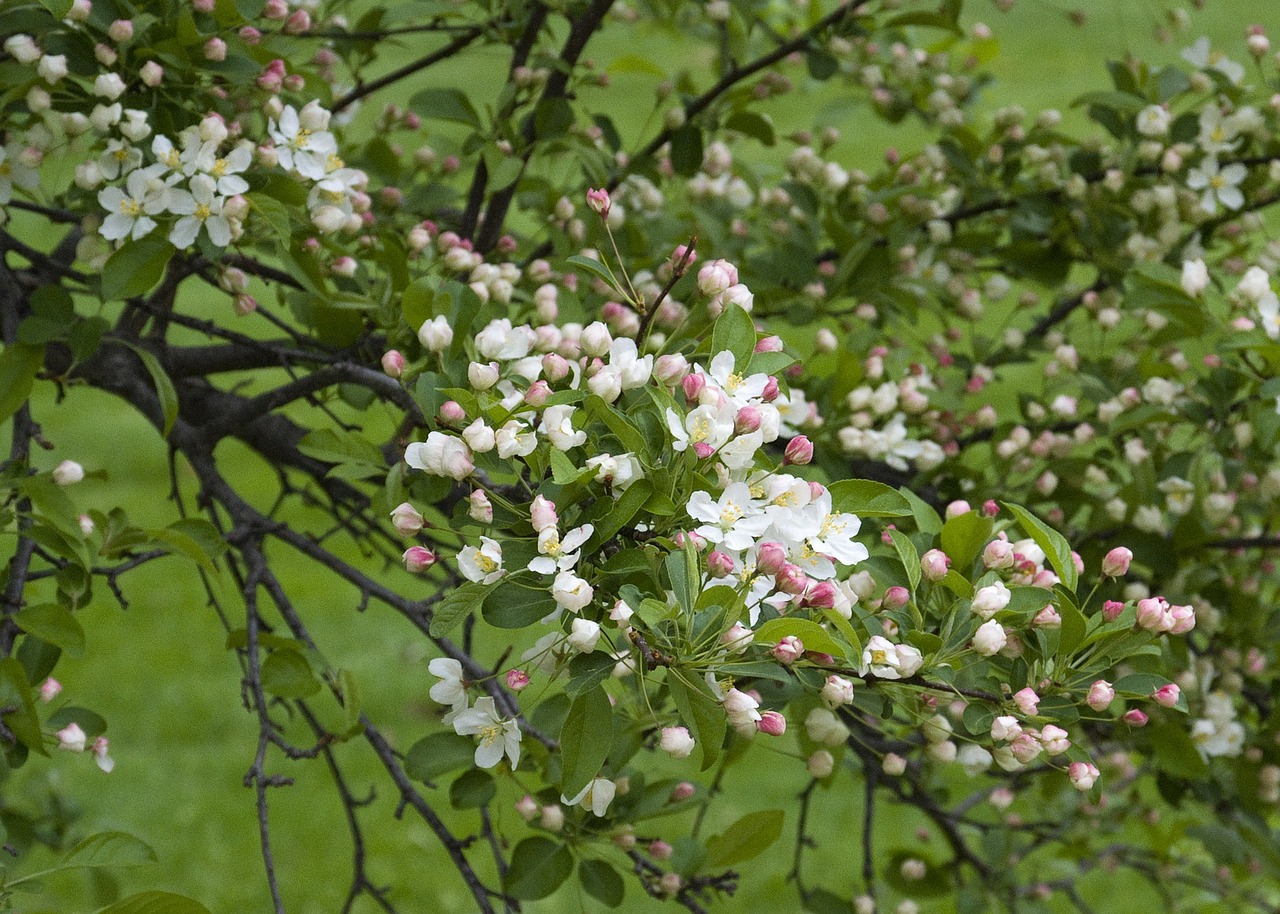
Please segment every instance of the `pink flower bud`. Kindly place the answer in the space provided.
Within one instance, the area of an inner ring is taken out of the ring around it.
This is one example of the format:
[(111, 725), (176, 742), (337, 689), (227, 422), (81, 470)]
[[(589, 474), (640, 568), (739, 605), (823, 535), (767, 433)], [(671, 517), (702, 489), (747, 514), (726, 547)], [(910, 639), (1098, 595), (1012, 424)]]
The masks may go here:
[(62, 690), (62, 685), (55, 679), (49, 676), (41, 685), (39, 690), (41, 700), (45, 702), (50, 702), (59, 695)]
[(939, 549), (930, 549), (921, 558), (921, 567), (923, 575), (927, 581), (936, 582), (946, 576), (950, 563), (950, 558)]
[(205, 42), (203, 49), (203, 56), (210, 61), (217, 62), (225, 60), (227, 52), (227, 47), (225, 41), (216, 37), (212, 37)]
[(1158, 688), (1154, 691), (1152, 697), (1155, 702), (1160, 705), (1167, 708), (1173, 708), (1178, 704), (1180, 696), (1180, 687), (1174, 683), (1169, 683)]
[(887, 609), (896, 609), (906, 605), (910, 602), (911, 596), (908, 589), (899, 585), (895, 585), (887, 589), (882, 600), (882, 606)]
[(742, 435), (748, 434), (759, 429), (762, 421), (762, 414), (758, 408), (749, 405), (740, 408), (735, 418), (735, 434)]
[(1035, 716), (1038, 712), (1038, 703), (1040, 699), (1037, 693), (1029, 687), (1026, 687), (1013, 694), (1013, 700), (1023, 714), (1027, 716)]
[(216, 5), (216, 0), (192, 0), (192, 7), (196, 12), (205, 13), (212, 13)]
[(698, 401), (699, 397), (706, 386), (706, 376), (700, 373), (692, 373), (687, 375), (682, 379), (681, 386), (686, 398), (687, 402), (694, 403)]
[(1092, 788), (1100, 774), (1099, 769), (1091, 763), (1083, 762), (1073, 762), (1068, 767), (1068, 775), (1074, 787), (1081, 791), (1087, 791)]
[(541, 495), (537, 495), (531, 505), (531, 520), (534, 530), (539, 533), (545, 530), (555, 528), (558, 524), (558, 514), (553, 503)]
[(1085, 701), (1094, 712), (1101, 712), (1106, 710), (1115, 698), (1115, 691), (1109, 682), (1100, 679), (1095, 681), (1091, 686)]
[(774, 646), (770, 653), (778, 662), (784, 665), (790, 665), (804, 654), (804, 646), (801, 640), (794, 636), (786, 636)]
[(1033, 626), (1047, 629), (1060, 628), (1062, 623), (1061, 616), (1053, 606), (1046, 606), (1036, 614), (1032, 621)]
[(653, 375), (665, 384), (672, 384), (683, 379), (687, 375), (689, 368), (687, 359), (683, 355), (675, 354), (666, 354), (658, 357), (654, 364)]
[(416, 574), (424, 572), (436, 563), (436, 557), (429, 549), (415, 545), (404, 552), (403, 559), (406, 570)]
[(811, 441), (806, 436), (800, 435), (788, 442), (784, 452), (784, 465), (796, 465), (801, 466), (809, 464), (812, 460), (814, 455), (814, 449)]
[(727, 554), (716, 549), (707, 556), (707, 565), (709, 573), (714, 577), (719, 578), (727, 577), (733, 574), (735, 565), (733, 558)]
[(895, 753), (888, 753), (882, 758), (881, 768), (884, 773), (894, 777), (900, 776), (905, 773), (907, 767), (907, 763), (905, 758)]
[(758, 353), (767, 352), (779, 352), (783, 350), (784, 346), (783, 342), (780, 337), (774, 335), (761, 338), (757, 343), (754, 351)]
[[(696, 788), (692, 783), (685, 781), (681, 781), (674, 787), (669, 795), (669, 802), (674, 803), (682, 802), (693, 796), (696, 792)], [(682, 730), (685, 728), (676, 728)]]
[(830, 581), (822, 581), (811, 584), (805, 593), (804, 604), (809, 607), (824, 609), (830, 609), (834, 607), (839, 593), (835, 585)]
[(392, 378), (398, 378), (402, 376), (406, 363), (405, 357), (398, 350), (389, 350), (383, 356), (381, 360), (382, 368), (385, 374)]
[(1102, 610), (1104, 619), (1109, 622), (1115, 620), (1123, 611), (1125, 603), (1109, 600), (1104, 602)]
[(530, 678), (525, 671), (518, 669), (510, 669), (506, 675), (506, 683), (508, 688), (515, 692), (519, 692), (526, 688), (529, 684)]
[(51, 473), (52, 480), (59, 486), (66, 486), (75, 484), (83, 480), (85, 476), (85, 471), (79, 463), (71, 460), (63, 460)]
[(107, 33), (112, 40), (118, 43), (127, 41), (133, 37), (134, 31), (133, 21), (126, 19), (119, 19), (114, 21), (108, 26)]
[(1180, 635), (1191, 631), (1195, 626), (1196, 619), (1193, 607), (1186, 605), (1172, 606), (1167, 614), (1171, 624), (1168, 630), (1170, 634)]
[(1108, 577), (1122, 577), (1128, 572), (1133, 556), (1132, 550), (1121, 546), (1112, 549), (1107, 553), (1102, 562), (1102, 574)]
[(493, 507), (486, 493), (482, 490), (476, 489), (469, 495), (469, 516), (478, 522), (486, 524), (491, 523), (493, 519)]
[(403, 536), (410, 536), (419, 532), (426, 523), (423, 517), (410, 503), (406, 502), (397, 506), (391, 513), (392, 523), (396, 530)]
[(1139, 601), (1137, 605), (1137, 623), (1144, 630), (1155, 632), (1167, 631), (1171, 623), (1166, 618), (1167, 602), (1159, 597), (1150, 597)]
[(764, 711), (756, 723), (758, 731), (769, 736), (782, 736), (786, 730), (786, 719), (782, 714), (776, 711)]
[(536, 800), (529, 795), (526, 794), (514, 805), (517, 812), (524, 821), (530, 822), (538, 815), (540, 808)]
[(252, 26), (245, 25), (240, 28), (238, 32), (239, 37), (246, 45), (255, 46), (261, 42), (262, 32), (258, 29)]
[(539, 407), (545, 405), (551, 394), (550, 388), (545, 380), (538, 380), (532, 384), (526, 392), (524, 398), (524, 402), (530, 406)]
[(1135, 728), (1139, 728), (1145, 726), (1148, 722), (1149, 718), (1145, 713), (1140, 710), (1135, 708), (1125, 712), (1121, 719), (1127, 724)]
[(304, 9), (297, 9), (290, 14), (282, 27), (282, 31), (287, 34), (302, 34), (310, 30), (311, 26), (310, 14)]
[(567, 377), (570, 370), (569, 365), (565, 358), (555, 353), (550, 353), (542, 357), (543, 374), (548, 382), (555, 383)]
[(453, 400), (448, 400), (441, 405), (439, 413), (439, 418), (442, 423), (450, 426), (459, 424), (466, 419), (466, 413), (462, 406)]
[(650, 843), (648, 850), (650, 857), (659, 861), (665, 860), (670, 858), (673, 852), (673, 847), (668, 843), (660, 839), (656, 839)]
[(808, 578), (804, 571), (794, 564), (786, 563), (775, 577), (776, 588), (784, 593), (795, 595), (803, 594), (807, 589), (809, 582)]
[(695, 744), (695, 740), (690, 735), (686, 727), (664, 727), (661, 732), (660, 749), (675, 758), (681, 759), (686, 758), (691, 754)]
[(777, 575), (787, 565), (787, 553), (785, 547), (781, 544), (770, 540), (759, 545), (757, 555), (757, 569), (761, 574), (770, 575)]
[(693, 445), (693, 451), (698, 458), (704, 460), (715, 454), (715, 450), (708, 442), (698, 442)]
[(999, 511), (999, 505), (995, 500), (990, 499), (985, 502), (984, 503), (982, 508), (983, 514), (989, 517), (994, 517), (998, 515)]
[(750, 645), (753, 639), (753, 632), (740, 622), (736, 622), (730, 629), (722, 634), (720, 640), (722, 645), (733, 651), (743, 651)]
[(609, 193), (607, 189), (601, 188), (599, 189), (589, 189), (587, 193), (587, 201), (589, 206), (603, 218), (608, 216), (611, 206), (611, 201)]
[(990, 733), (992, 740), (998, 742), (1013, 740), (1022, 733), (1022, 729), (1016, 718), (1007, 715), (994, 718), (992, 723)]
[(289, 12), (287, 0), (266, 0), (262, 10), (262, 16), (269, 20), (283, 20), (288, 16)]
[(983, 549), (983, 564), (989, 569), (998, 570), (1011, 568), (1015, 561), (1012, 545), (1005, 540), (993, 540)]
[(87, 739), (86, 735), (79, 725), (73, 722), (55, 733), (59, 743), (59, 748), (67, 751), (80, 752), (84, 751)]
[(686, 542), (690, 542), (696, 551), (701, 552), (706, 548), (706, 539), (694, 531), (682, 531), (677, 533), (674, 539), (675, 543), (678, 547), (683, 548)]
[(674, 249), (671, 258), (672, 266), (678, 266), (682, 264), (686, 268), (696, 262), (697, 258), (696, 250), (684, 244), (679, 244)]
[(779, 395), (779, 387), (777, 379), (770, 375), (761, 396), (762, 400), (767, 403), (772, 403)]

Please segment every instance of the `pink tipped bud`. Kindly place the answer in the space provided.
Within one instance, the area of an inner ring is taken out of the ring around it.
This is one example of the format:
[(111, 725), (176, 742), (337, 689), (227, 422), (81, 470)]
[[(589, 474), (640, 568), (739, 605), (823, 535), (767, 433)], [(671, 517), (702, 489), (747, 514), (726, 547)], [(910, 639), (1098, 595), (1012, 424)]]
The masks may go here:
[(662, 861), (670, 858), (673, 852), (673, 846), (659, 838), (650, 843), (648, 850), (650, 857), (655, 860)]
[(415, 545), (404, 552), (403, 559), (406, 570), (415, 574), (424, 572), (436, 563), (436, 556), (428, 549)]
[(1167, 616), (1168, 603), (1160, 597), (1149, 597), (1138, 602), (1136, 616), (1138, 625), (1145, 630), (1155, 632), (1167, 631), (1171, 623)]
[(310, 30), (311, 26), (311, 20), (309, 12), (304, 9), (297, 9), (290, 14), (282, 27), (282, 31), (287, 34), (303, 34)]
[(563, 356), (555, 353), (550, 353), (542, 357), (543, 375), (549, 383), (556, 383), (568, 376), (570, 369), (568, 362)]
[(1109, 600), (1104, 602), (1102, 610), (1104, 619), (1109, 622), (1115, 620), (1122, 612), (1124, 608), (1124, 603), (1116, 601)]
[(1133, 556), (1132, 550), (1121, 546), (1112, 549), (1107, 553), (1102, 562), (1102, 574), (1108, 577), (1122, 577), (1128, 572)]
[(531, 505), (531, 520), (534, 530), (539, 533), (545, 530), (555, 528), (558, 524), (558, 514), (554, 504), (542, 495), (537, 495)]
[(1086, 791), (1092, 788), (1100, 774), (1099, 769), (1091, 763), (1083, 762), (1073, 762), (1068, 767), (1068, 775), (1074, 787), (1081, 791)]
[(1171, 624), (1168, 630), (1170, 634), (1180, 635), (1191, 631), (1195, 626), (1196, 619), (1193, 607), (1186, 605), (1171, 607), (1168, 614)]
[(1091, 685), (1085, 702), (1096, 712), (1101, 712), (1106, 710), (1115, 698), (1115, 690), (1108, 681), (1099, 679)]
[(695, 741), (686, 728), (682, 726), (676, 727), (663, 728), (661, 732), (660, 749), (675, 758), (681, 759), (686, 758), (690, 755), (695, 745)]
[(466, 413), (462, 406), (453, 400), (448, 400), (443, 403), (440, 408), (439, 415), (440, 421), (446, 425), (455, 425), (463, 422), (466, 418)]
[(685, 244), (679, 244), (674, 249), (671, 257), (671, 261), (673, 265), (683, 270), (693, 264), (697, 261), (697, 254), (695, 249)]
[(1026, 687), (1013, 694), (1013, 700), (1021, 712), (1026, 716), (1035, 716), (1038, 712), (1038, 703), (1040, 698), (1036, 692), (1030, 687)]
[(756, 723), (758, 731), (769, 736), (782, 736), (786, 730), (786, 719), (782, 714), (776, 711), (764, 711)]
[(536, 800), (527, 794), (514, 805), (517, 812), (524, 821), (529, 822), (536, 818), (540, 810), (540, 808)]
[(715, 454), (715, 450), (708, 442), (698, 442), (693, 445), (693, 451), (698, 458), (704, 460)]
[(669, 802), (676, 803), (682, 802), (693, 796), (697, 792), (695, 787), (691, 782), (683, 781), (678, 783), (672, 790), (669, 796)]
[(784, 465), (793, 465), (802, 466), (808, 464), (813, 460), (814, 450), (812, 442), (805, 436), (801, 435), (788, 442), (784, 452)]
[(1130, 709), (1120, 718), (1131, 727), (1138, 728), (1145, 726), (1148, 722), (1149, 718), (1145, 713), (1138, 709)]
[(759, 429), (762, 421), (762, 414), (758, 408), (749, 405), (741, 408), (735, 418), (735, 434), (742, 435), (748, 434)]
[(998, 570), (1011, 568), (1015, 562), (1013, 549), (1011, 544), (1005, 540), (993, 540), (983, 549), (983, 564), (989, 569)]
[(830, 609), (835, 606), (839, 592), (836, 586), (830, 581), (815, 582), (807, 589), (804, 599), (804, 605), (815, 608)]
[(964, 500), (956, 500), (951, 502), (946, 506), (945, 513), (946, 520), (969, 513), (972, 509), (969, 503)]
[(787, 553), (785, 547), (779, 543), (770, 541), (760, 544), (757, 555), (757, 569), (761, 574), (770, 575), (776, 575), (787, 565)]
[(126, 19), (119, 19), (112, 22), (108, 28), (107, 33), (110, 38), (117, 43), (127, 41), (133, 37), (134, 31), (133, 21)]
[(921, 558), (921, 568), (924, 578), (931, 582), (937, 582), (947, 575), (951, 559), (939, 549), (930, 549)]
[(911, 596), (907, 588), (896, 585), (888, 588), (882, 600), (882, 606), (887, 609), (896, 609), (906, 605), (910, 602)]
[(507, 672), (505, 679), (508, 688), (515, 692), (519, 692), (526, 688), (529, 684), (530, 678), (525, 671), (518, 669), (512, 669)]
[(757, 343), (754, 351), (759, 353), (768, 352), (781, 352), (784, 347), (783, 341), (777, 335), (772, 335), (761, 338)]
[(40, 697), (43, 702), (51, 702), (59, 695), (62, 690), (62, 686), (56, 679), (49, 677), (40, 685)]
[(590, 189), (587, 193), (587, 201), (589, 206), (603, 218), (608, 216), (611, 206), (611, 201), (609, 193), (607, 189), (601, 188), (599, 189)]
[(225, 60), (227, 52), (227, 47), (225, 41), (220, 38), (212, 37), (205, 42), (203, 49), (203, 56), (210, 61), (217, 62)]
[(706, 386), (706, 376), (699, 373), (693, 373), (685, 376), (681, 382), (682, 389), (688, 402), (693, 403), (697, 402), (702, 392)]
[(807, 590), (809, 582), (808, 578), (804, 571), (794, 564), (788, 563), (776, 574), (775, 578), (777, 589), (785, 593), (796, 595), (802, 594)]
[(1033, 626), (1047, 629), (1060, 628), (1062, 623), (1061, 616), (1053, 606), (1046, 606), (1036, 614), (1032, 622)]
[(801, 640), (794, 636), (786, 636), (770, 651), (771, 655), (780, 663), (784, 665), (790, 665), (804, 654), (804, 646)]
[(402, 376), (406, 363), (405, 357), (398, 350), (390, 350), (383, 355), (381, 362), (382, 368), (385, 374), (392, 378), (398, 378)]
[(699, 534), (693, 531), (686, 532), (682, 531), (676, 534), (674, 541), (678, 547), (683, 548), (686, 542), (691, 543), (695, 550), (699, 552), (703, 551), (706, 547), (706, 539)]
[(59, 743), (59, 748), (67, 751), (80, 752), (85, 750), (87, 738), (84, 732), (79, 725), (73, 722), (55, 733)]
[(999, 512), (999, 504), (994, 500), (987, 500), (983, 505), (982, 510), (985, 515), (991, 517), (995, 517)]
[(1180, 687), (1174, 683), (1170, 683), (1156, 689), (1153, 693), (1152, 697), (1155, 702), (1160, 705), (1167, 708), (1173, 708), (1178, 704), (1180, 696)]
[(772, 403), (779, 395), (779, 387), (777, 379), (773, 376), (769, 376), (764, 389), (761, 395), (762, 400), (767, 403)]
[(410, 536), (419, 532), (425, 524), (424, 517), (409, 503), (405, 502), (397, 506), (391, 513), (392, 523), (396, 530), (403, 536)]
[(551, 394), (550, 388), (545, 380), (538, 380), (532, 384), (526, 392), (524, 398), (524, 402), (530, 406), (539, 407), (545, 405)]
[(722, 551), (716, 550), (710, 553), (707, 558), (707, 564), (708, 570), (713, 577), (722, 578), (732, 575), (735, 567), (735, 563), (732, 557)]

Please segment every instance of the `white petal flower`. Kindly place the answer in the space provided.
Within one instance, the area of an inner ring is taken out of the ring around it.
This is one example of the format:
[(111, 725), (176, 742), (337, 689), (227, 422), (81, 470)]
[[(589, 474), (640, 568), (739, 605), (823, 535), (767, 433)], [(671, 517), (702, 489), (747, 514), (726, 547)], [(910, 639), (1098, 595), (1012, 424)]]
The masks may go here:
[(521, 733), (516, 720), (505, 720), (498, 715), (494, 701), (491, 697), (486, 696), (477, 699), (474, 707), (460, 712), (453, 720), (454, 729), (459, 735), (480, 737), (475, 754), (475, 764), (481, 768), (491, 768), (497, 765), (505, 754), (510, 760), (513, 769), (519, 765)]

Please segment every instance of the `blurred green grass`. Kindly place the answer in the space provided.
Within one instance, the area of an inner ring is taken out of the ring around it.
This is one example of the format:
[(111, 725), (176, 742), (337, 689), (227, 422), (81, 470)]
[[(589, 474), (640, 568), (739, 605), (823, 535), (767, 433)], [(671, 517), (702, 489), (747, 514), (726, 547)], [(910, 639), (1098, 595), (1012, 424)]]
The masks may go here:
[[(117, 874), (123, 891), (164, 888), (198, 897), (216, 914), (267, 910), (269, 904), (258, 844), (252, 792), (241, 785), (255, 750), (256, 722), (240, 703), (240, 670), (194, 573), (174, 557), (136, 571), (122, 582), (131, 607), (122, 612), (103, 587), (81, 617), (90, 640), (86, 658), (59, 666), (68, 695), (101, 711), (109, 721), (116, 772), (103, 776), (86, 757), (59, 756), (21, 771), (13, 796), (53, 784), (80, 803), (80, 831), (116, 828), (134, 833), (156, 846), (159, 864)], [(1080, 124), (1081, 114), (1067, 110), (1071, 97), (1107, 84), (1103, 62), (1130, 52), (1163, 63), (1202, 33), (1240, 58), (1250, 5), (1218, 3), (1195, 15), (1189, 32), (1170, 45), (1158, 46), (1151, 36), (1160, 5), (1126, 0), (1081, 0), (1089, 22), (1082, 30), (1069, 25), (1066, 4), (1023, 0), (1007, 15), (984, 3), (971, 3), (966, 21), (984, 20), (1002, 44), (983, 108), (1016, 103), (1032, 111), (1057, 106)], [(281, 565), (318, 640), (333, 662), (357, 674), (369, 714), (403, 750), (434, 726), (421, 638), (377, 605), (360, 615), (351, 589), (284, 554)], [(61, 405), (37, 396), (34, 411), (56, 450), (36, 456), (46, 468), (69, 456), (107, 474), (74, 490), (83, 508), (124, 504), (137, 523), (163, 525), (174, 516), (165, 500), (166, 448), (146, 422), (105, 395), (74, 389)], [(276, 760), (270, 771), (297, 778), (295, 785), (270, 792), (275, 851), (287, 909), (302, 914), (338, 911), (345, 896), (351, 844), (324, 766)], [(363, 810), (372, 879), (392, 886), (392, 899), (404, 912), (467, 911), (471, 904), (425, 826), (413, 819), (394, 820), (395, 795), (382, 785), (371, 807)], [(823, 794), (814, 817), (819, 844), (806, 869), (835, 891), (858, 882), (860, 791), (834, 790)], [(724, 786), (750, 797), (750, 808), (789, 808), (787, 836), (794, 830), (794, 799), (804, 783), (799, 765), (757, 746), (758, 761), (735, 772)], [(855, 106), (835, 153), (849, 164), (874, 166), (889, 145), (911, 150), (928, 136), (912, 124), (886, 128)], [(766, 865), (745, 871), (740, 893), (723, 910), (752, 911), (792, 905), (784, 879), (789, 844), (779, 843)], [(769, 106), (780, 134), (828, 121), (847, 105), (830, 87), (799, 85), (796, 93)], [(73, 873), (47, 883), (47, 910), (91, 910), (99, 903), (92, 880)], [(592, 45), (603, 70), (621, 54), (651, 55), (662, 67), (681, 58), (668, 33), (656, 32), (626, 46)], [(922, 823), (913, 811), (887, 806), (880, 814), (877, 847), (911, 846)], [(361, 743), (336, 748), (356, 795), (385, 780)], [(657, 78), (619, 73), (613, 88), (642, 119)], [(230, 454), (230, 472), (256, 486), (256, 499), (272, 497), (271, 473), (247, 454)], [(1122, 896), (1131, 907), (1146, 898), (1135, 886), (1091, 886), (1085, 896), (1095, 903)], [(592, 910), (593, 903), (567, 888), (538, 910)], [(726, 825), (743, 810), (720, 809), (708, 823), (709, 834)], [(657, 909), (630, 885), (624, 910)], [(504, 790), (494, 812), (499, 821), (511, 820), (513, 795)], [(383, 579), (396, 588), (422, 585), (393, 567)], [(475, 826), (471, 814), (449, 815), (465, 832)], [(494, 53), (489, 71), (505, 72), (505, 56)], [(462, 81), (461, 71), (443, 70), (434, 79)], [(233, 617), (239, 612), (233, 587), (225, 604)], [(33, 857), (18, 869), (36, 869), (42, 861)], [(930, 846), (944, 859), (936, 833)], [(366, 899), (355, 910), (374, 911)]]

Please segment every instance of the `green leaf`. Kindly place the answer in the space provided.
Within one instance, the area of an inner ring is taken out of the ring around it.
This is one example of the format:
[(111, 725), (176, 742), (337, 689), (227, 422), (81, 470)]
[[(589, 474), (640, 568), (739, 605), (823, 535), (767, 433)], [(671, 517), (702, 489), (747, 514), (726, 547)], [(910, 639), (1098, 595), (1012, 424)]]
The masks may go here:
[(496, 795), (497, 786), (492, 776), (486, 771), (472, 767), (460, 775), (450, 786), (450, 803), (457, 809), (481, 808), (491, 802)]
[(698, 593), (700, 592), (700, 576), (697, 556), (686, 538), (687, 547), (670, 553), (665, 560), (666, 567), (677, 602), (685, 611), (690, 613), (694, 611)]
[(177, 521), (163, 529), (151, 531), (150, 535), (160, 547), (174, 554), (189, 558), (210, 574), (216, 576), (220, 573), (215, 563), (225, 549), (225, 544), (218, 535), (215, 528), (206, 521), (200, 519), (190, 518)]
[(179, 402), (176, 388), (158, 358), (146, 349), (131, 343), (123, 343), (138, 356), (151, 375), (160, 403), (163, 419), (162, 433), (166, 438), (169, 434), (179, 412)]
[(761, 810), (744, 815), (720, 835), (714, 836), (707, 841), (707, 854), (703, 866), (704, 870), (721, 869), (741, 863), (754, 858), (766, 850), (780, 837), (785, 818), (783, 810)]
[(1144, 698), (1150, 698), (1157, 689), (1170, 684), (1170, 680), (1162, 676), (1146, 673), (1132, 673), (1120, 677), (1113, 683), (1113, 687), (1117, 694), (1123, 697)]
[(435, 316), (433, 307), (436, 296), (435, 284), (432, 278), (424, 277), (416, 279), (406, 287), (402, 295), (401, 305), (405, 320), (411, 330), (416, 334), (423, 324)]
[(595, 651), (585, 654), (580, 654), (572, 659), (569, 664), (569, 680), (565, 687), (566, 693), (572, 697), (576, 697), (596, 687), (611, 677), (617, 661), (612, 655), (603, 651)]
[(1058, 652), (1059, 656), (1068, 656), (1078, 647), (1085, 637), (1087, 626), (1087, 621), (1081, 612), (1070, 599), (1062, 598), (1058, 600), (1057, 609), (1061, 619), (1061, 625)]
[(590, 474), (595, 473), (594, 469), (576, 467), (570, 459), (559, 449), (552, 448), (550, 452), (550, 464), (552, 471), (552, 481), (558, 485), (569, 485)]
[(607, 757), (613, 741), (613, 721), (612, 706), (603, 688), (594, 688), (584, 692), (574, 700), (561, 732), (560, 741), (563, 764), (561, 791), (564, 796), (574, 797), (598, 775)]
[(533, 836), (520, 841), (512, 854), (509, 870), (504, 880), (504, 885), (508, 894), (523, 900), (536, 900), (546, 897), (555, 891), (571, 874), (573, 869), (573, 857), (568, 848), (560, 843), (544, 836)]
[(25, 607), (17, 613), (15, 620), (23, 630), (63, 649), (70, 657), (77, 658), (82, 657), (85, 645), (85, 636), (83, 628), (68, 609), (56, 604), (39, 604)]
[(633, 519), (653, 493), (652, 483), (647, 479), (641, 479), (634, 482), (613, 505), (612, 509), (595, 523), (595, 529), (586, 548), (588, 552), (597, 549), (612, 538)]
[(39, 717), (35, 708), (31, 686), (22, 665), (14, 658), (0, 659), (0, 706), (16, 708), (3, 716), (2, 721), (26, 748), (41, 755), (49, 755), (43, 744), (43, 734)]
[(942, 520), (933, 508), (904, 486), (897, 491), (911, 504), (911, 513), (915, 520), (918, 530), (922, 533), (933, 535), (939, 534), (943, 526)]
[(509, 579), (499, 583), (490, 590), (482, 605), (482, 615), (488, 623), (498, 628), (517, 629), (526, 627), (542, 619), (556, 609), (556, 604), (548, 589), (535, 589), (520, 585)]
[(586, 398), (585, 406), (588, 411), (606, 425), (628, 451), (644, 456), (651, 454), (651, 444), (628, 417), (611, 406), (598, 396), (592, 395)]
[(688, 683), (672, 668), (667, 675), (668, 688), (682, 720), (687, 726), (698, 744), (702, 759), (701, 770), (707, 770), (719, 757), (727, 729), (727, 718), (719, 702), (706, 690), (697, 674), (693, 673), (693, 679)]
[(154, 232), (140, 239), (128, 241), (110, 256), (103, 266), (100, 283), (100, 297), (105, 302), (112, 302), (140, 296), (151, 290), (162, 278), (166, 266), (175, 251), (174, 246), (159, 232)]
[(434, 608), (429, 629), (430, 637), (437, 638), (446, 636), (453, 628), (474, 611), (478, 610), (490, 591), (490, 586), (471, 582), (457, 587)]
[(951, 558), (954, 568), (963, 571), (967, 570), (990, 539), (993, 527), (992, 519), (976, 512), (968, 512), (949, 519), (944, 523), (941, 533), (941, 546), (944, 553)]
[(456, 88), (429, 88), (416, 93), (409, 101), (409, 108), (424, 117), (456, 122), (477, 128), (481, 127), (481, 120), (466, 93)]
[(210, 914), (209, 910), (203, 905), (196, 901), (187, 897), (167, 892), (149, 891), (131, 896), (100, 910), (96, 914)]
[(833, 639), (829, 633), (818, 623), (800, 618), (783, 617), (764, 623), (754, 632), (754, 643), (775, 643), (789, 636), (794, 636), (802, 642), (806, 650), (818, 651), (840, 657), (844, 656), (846, 652), (845, 648)]
[(616, 288), (616, 284), (612, 275), (606, 265), (597, 259), (580, 255), (574, 255), (565, 259), (567, 263), (577, 268), (588, 272), (607, 283), (612, 288)]
[(321, 685), (314, 676), (311, 666), (306, 659), (297, 651), (285, 649), (272, 652), (263, 663), (261, 669), (261, 685), (264, 690), (277, 696), (289, 698), (305, 698), (320, 691)]
[(298, 450), (307, 456), (329, 463), (351, 463), (367, 465), (385, 469), (387, 461), (377, 447), (360, 435), (331, 428), (322, 428), (311, 431), (299, 441)]
[(827, 488), (831, 494), (833, 512), (852, 513), (864, 518), (871, 517), (904, 517), (912, 515), (912, 505), (904, 495), (885, 484), (869, 480), (850, 479), (836, 482)]
[(1063, 585), (1074, 594), (1078, 581), (1078, 575), (1072, 558), (1070, 546), (1062, 535), (1046, 525), (1025, 508), (1011, 503), (1000, 503), (1011, 512), (1023, 528), (1045, 553)]
[(5, 421), (17, 412), (30, 396), (36, 374), (43, 364), (44, 346), (33, 346), (14, 343), (6, 347), (0, 354), (0, 424)]
[(625, 885), (623, 879), (609, 863), (603, 860), (582, 859), (579, 864), (578, 871), (579, 879), (586, 893), (610, 908), (617, 908), (625, 898)]
[(416, 742), (407, 753), (404, 767), (407, 775), (417, 781), (429, 783), (439, 776), (454, 770), (474, 767), (475, 744), (473, 740), (448, 731), (427, 735)]
[(1152, 748), (1156, 767), (1173, 777), (1182, 780), (1206, 781), (1210, 775), (1209, 767), (1201, 756), (1186, 727), (1180, 723), (1171, 721), (1164, 723), (1154, 723), (1144, 730)]
[(246, 195), (253, 210), (260, 214), (270, 227), (282, 249), (288, 249), (291, 243), (292, 233), (290, 210), (281, 202), (271, 197), (261, 193), (251, 193)]
[(713, 356), (721, 352), (728, 351), (734, 355), (735, 370), (744, 370), (750, 361), (757, 341), (755, 325), (749, 314), (737, 304), (729, 303), (713, 325), (711, 348)]
[(724, 125), (725, 129), (733, 130), (755, 139), (767, 146), (773, 146), (776, 140), (776, 135), (772, 122), (767, 116), (747, 110), (737, 112), (728, 118)]
[(150, 846), (134, 836), (121, 832), (110, 831), (89, 836), (67, 852), (57, 866), (62, 869), (85, 867), (130, 867), (157, 862), (157, 856)]
[(683, 177), (692, 177), (700, 169), (704, 156), (702, 131), (692, 124), (685, 124), (672, 133), (670, 140), (670, 158), (672, 166), (677, 174)]
[(907, 535), (896, 529), (889, 531), (892, 542), (906, 572), (911, 589), (913, 597), (919, 586), (922, 572), (921, 561), (915, 546)]
[(103, 717), (92, 710), (76, 706), (64, 706), (45, 721), (45, 726), (56, 731), (61, 729), (73, 722), (80, 726), (87, 738), (91, 740), (105, 733), (108, 725)]

